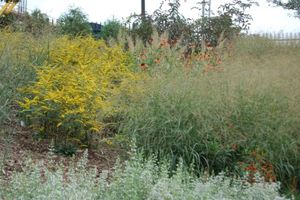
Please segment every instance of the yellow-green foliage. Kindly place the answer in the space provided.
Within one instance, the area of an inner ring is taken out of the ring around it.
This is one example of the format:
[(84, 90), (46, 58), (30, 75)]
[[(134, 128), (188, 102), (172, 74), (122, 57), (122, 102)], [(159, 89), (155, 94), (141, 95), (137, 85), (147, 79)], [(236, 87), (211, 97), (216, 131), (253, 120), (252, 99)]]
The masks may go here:
[(13, 32), (8, 29), (3, 29), (5, 30), (0, 30), (0, 124), (4, 120), (8, 120), (13, 114), (12, 110), (16, 107), (12, 104), (14, 104), (15, 100), (19, 98), (19, 94), (16, 89), (27, 84), (33, 80), (35, 75), (33, 66), (40, 65), (47, 59), (48, 53), (48, 41), (52, 39), (48, 35), (42, 36), (38, 38), (34, 38), (29, 34), (17, 32)]
[(5, 64), (15, 68), (21, 65), (25, 65), (29, 68), (33, 65), (37, 64), (37, 62), (42, 62), (43, 59), (41, 57), (45, 58), (45, 54), (48, 54), (48, 50), (47, 43), (53, 38), (49, 35), (42, 36), (38, 38), (34, 38), (30, 33), (14, 32), (8, 29), (0, 30), (0, 45), (1, 65)]
[(50, 47), (48, 63), (44, 66), (37, 68), (37, 80), (31, 86), (21, 89), (27, 96), (20, 104), (26, 116), (34, 127), (48, 134), (52, 133), (65, 138), (71, 136), (79, 139), (82, 133), (91, 132), (99, 132), (102, 127), (100, 116), (107, 111), (114, 112), (110, 101), (110, 97), (119, 93), (123, 80), (133, 79), (136, 75), (130, 71), (131, 60), (128, 54), (124, 52), (120, 46), (108, 47), (103, 41), (95, 40), (91, 37), (83, 38), (69, 39), (65, 37), (57, 39)]

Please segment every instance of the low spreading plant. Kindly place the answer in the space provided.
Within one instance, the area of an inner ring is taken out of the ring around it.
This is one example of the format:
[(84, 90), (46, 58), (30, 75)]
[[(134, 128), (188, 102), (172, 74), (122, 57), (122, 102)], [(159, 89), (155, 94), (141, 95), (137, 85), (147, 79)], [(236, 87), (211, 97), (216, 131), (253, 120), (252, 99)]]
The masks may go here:
[(25, 96), (23, 100), (18, 103), (22, 109), (22, 115), (26, 118), (28, 123), (38, 132), (42, 133), (47, 137), (55, 137), (56, 141), (62, 140), (66, 143), (69, 141), (86, 141), (89, 133), (100, 132), (103, 126), (101, 119), (105, 112), (113, 112), (114, 109), (110, 101), (111, 97), (118, 93), (124, 79), (128, 80), (136, 77), (130, 70), (131, 63), (129, 55), (123, 51), (120, 46), (108, 47), (104, 41), (94, 39), (90, 37), (82, 38), (70, 39), (66, 37), (60, 37), (50, 47), (48, 61), (42, 66), (36, 67), (37, 79), (30, 86), (20, 89)]
[(256, 174), (256, 183), (249, 184), (245, 178), (238, 178), (232, 179), (220, 174), (216, 176), (208, 176), (204, 174), (198, 178), (191, 174), (180, 164), (171, 178), (168, 171), (169, 166), (165, 164), (159, 164), (153, 159), (144, 161), (141, 155), (134, 153), (131, 158), (123, 164), (117, 163), (113, 171), (108, 176), (108, 172), (104, 171), (99, 174), (96, 169), (87, 168), (87, 151), (78, 163), (70, 163), (70, 165), (64, 165), (60, 163), (55, 164), (52, 159), (48, 158), (48, 165), (43, 162), (35, 163), (29, 160), (22, 172), (14, 172), (8, 181), (1, 180), (0, 195), (0, 199), (58, 199), (84, 199), (89, 200), (96, 199), (115, 200), (119, 199), (123, 200), (158, 199), (169, 199), (188, 200), (209, 199), (213, 200), (217, 199), (240, 200), (256, 199), (267, 200), (282, 200), (287, 199), (278, 193), (279, 183), (267, 183)]

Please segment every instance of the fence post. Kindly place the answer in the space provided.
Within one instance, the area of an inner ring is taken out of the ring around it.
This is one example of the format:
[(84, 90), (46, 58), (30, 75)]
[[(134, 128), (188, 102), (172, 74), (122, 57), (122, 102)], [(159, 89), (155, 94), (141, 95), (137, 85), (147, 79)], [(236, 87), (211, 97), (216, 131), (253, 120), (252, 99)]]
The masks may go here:
[(290, 32), (291, 33), (277, 32), (278, 33), (274, 32), (273, 33), (267, 32), (263, 32), (265, 33), (259, 33), (258, 35), (261, 37), (275, 41), (277, 44), (292, 45), (299, 45), (300, 43), (300, 32), (296, 33)]

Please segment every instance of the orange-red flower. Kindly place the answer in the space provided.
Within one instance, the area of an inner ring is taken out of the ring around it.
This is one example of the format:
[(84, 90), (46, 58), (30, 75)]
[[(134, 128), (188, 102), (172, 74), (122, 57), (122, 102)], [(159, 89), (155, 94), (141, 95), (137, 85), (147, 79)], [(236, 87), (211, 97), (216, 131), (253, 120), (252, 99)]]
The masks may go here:
[(160, 43), (160, 47), (164, 47), (168, 46), (168, 41), (164, 39), (164, 41), (163, 39)]
[(233, 151), (236, 151), (238, 147), (238, 145), (236, 144), (232, 144), (231, 148), (232, 148)]
[(246, 167), (245, 170), (253, 173), (257, 172), (257, 167), (252, 163)]
[(141, 62), (140, 67), (143, 71), (147, 70), (148, 66), (146, 63), (142, 63)]
[(154, 60), (155, 64), (160, 64), (160, 60), (161, 59), (157, 58)]

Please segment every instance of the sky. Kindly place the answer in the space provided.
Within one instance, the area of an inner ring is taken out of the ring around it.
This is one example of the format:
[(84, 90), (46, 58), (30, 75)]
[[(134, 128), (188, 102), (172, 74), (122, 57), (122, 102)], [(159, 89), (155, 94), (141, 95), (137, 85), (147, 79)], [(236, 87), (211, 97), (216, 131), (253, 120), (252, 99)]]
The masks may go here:
[[(27, 5), (29, 12), (35, 9), (39, 9), (43, 12), (48, 14), (51, 18), (56, 19), (62, 14), (72, 7), (77, 7), (81, 8), (83, 12), (87, 14), (90, 22), (102, 23), (109, 19), (115, 18), (118, 19), (126, 19), (129, 15), (134, 13), (139, 14), (140, 12), (140, 0), (27, 0)], [(249, 14), (251, 14), (253, 18), (249, 32), (252, 33), (260, 33), (269, 32), (273, 33), (284, 32), (300, 32), (300, 19), (292, 16), (294, 12), (285, 10), (280, 7), (269, 6), (266, 0), (257, 0), (261, 6), (255, 6), (249, 10)], [(194, 18), (198, 17), (201, 14), (196, 10), (191, 8), (196, 6), (196, 2), (200, 0), (181, 0), (182, 6), (181, 11), (185, 17)], [(146, 10), (150, 15), (154, 10), (158, 8), (162, 0), (146, 0)], [(219, 5), (230, 0), (212, 0), (212, 9), (215, 13)]]

